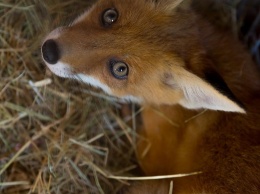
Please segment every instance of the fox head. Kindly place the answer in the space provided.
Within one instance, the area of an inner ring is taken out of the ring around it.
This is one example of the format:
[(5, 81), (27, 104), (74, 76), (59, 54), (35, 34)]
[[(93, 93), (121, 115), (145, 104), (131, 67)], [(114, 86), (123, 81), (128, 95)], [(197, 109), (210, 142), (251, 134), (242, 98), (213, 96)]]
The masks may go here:
[(98, 2), (73, 21), (69, 26), (57, 28), (48, 35), (44, 41), (42, 48), (42, 54), (44, 61), (50, 70), (55, 74), (62, 77), (72, 78), (102, 89), (109, 94), (123, 99), (127, 99), (141, 103), (164, 104), (179, 104), (190, 109), (198, 109), (202, 108), (235, 112), (245, 112), (222, 78), (214, 68), (200, 39), (199, 31), (196, 25), (196, 15), (190, 9), (187, 1), (178, 0), (100, 0)]

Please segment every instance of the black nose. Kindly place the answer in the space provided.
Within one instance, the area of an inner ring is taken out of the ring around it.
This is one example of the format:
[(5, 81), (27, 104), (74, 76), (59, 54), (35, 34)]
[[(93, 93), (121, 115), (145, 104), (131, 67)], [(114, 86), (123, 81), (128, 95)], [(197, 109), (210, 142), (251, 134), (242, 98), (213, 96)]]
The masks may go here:
[(53, 39), (49, 39), (51, 40), (48, 40), (43, 44), (42, 49), (42, 54), (45, 61), (50, 64), (56, 64), (60, 58), (60, 51), (58, 47), (58, 45)]

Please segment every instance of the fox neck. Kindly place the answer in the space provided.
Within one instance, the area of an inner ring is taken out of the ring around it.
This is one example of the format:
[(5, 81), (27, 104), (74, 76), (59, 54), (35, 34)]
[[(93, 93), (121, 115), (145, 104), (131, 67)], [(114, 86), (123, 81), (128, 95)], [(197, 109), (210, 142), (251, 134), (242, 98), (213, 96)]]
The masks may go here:
[[(140, 131), (140, 134), (150, 141), (148, 142), (142, 141), (138, 141), (137, 156), (144, 171), (147, 175), (179, 173), (188, 173), (201, 170), (201, 165), (200, 161), (201, 153), (201, 147), (202, 139), (209, 128), (212, 128), (217, 122), (221, 120), (226, 113), (208, 110), (192, 110), (186, 109), (178, 105), (173, 105), (171, 106), (166, 106), (154, 107), (148, 106), (144, 107), (144, 111), (142, 112), (143, 124), (143, 130)], [(171, 150), (172, 154), (168, 154), (153, 146), (161, 145), (166, 150)], [(152, 160), (154, 157), (159, 158), (165, 158), (165, 163), (169, 162), (169, 164), (161, 165), (160, 160)], [(152, 146), (146, 154), (145, 149), (147, 152), (147, 146)], [(158, 163), (151, 163), (151, 161), (158, 161)], [(171, 136), (173, 138), (162, 138)]]
[[(206, 52), (207, 57), (212, 61), (212, 64), (219, 74), (220, 74), (234, 94), (244, 103), (248, 102), (254, 94), (258, 92), (260, 87), (260, 78), (259, 69), (252, 60), (252, 58), (249, 53), (246, 49), (239, 41), (235, 39), (233, 35), (225, 30), (217, 29), (213, 26), (204, 21), (201, 19), (197, 21), (198, 29), (207, 29), (199, 32), (200, 40)], [(194, 60), (194, 56), (189, 56), (190, 60)]]

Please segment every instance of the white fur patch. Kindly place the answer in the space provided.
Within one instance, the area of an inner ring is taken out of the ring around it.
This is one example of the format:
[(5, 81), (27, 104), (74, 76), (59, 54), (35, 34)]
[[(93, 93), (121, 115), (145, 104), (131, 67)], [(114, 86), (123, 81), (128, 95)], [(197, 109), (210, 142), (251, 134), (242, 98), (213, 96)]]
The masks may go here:
[[(75, 74), (74, 74), (69, 65), (65, 63), (59, 62), (57, 64), (53, 65), (46, 63), (49, 69), (56, 75), (60, 77), (66, 78), (75, 79), (84, 83), (92, 86), (98, 88), (100, 88), (105, 92), (110, 95), (112, 95), (112, 92), (110, 88), (105, 84), (104, 84), (101, 82), (96, 78), (92, 76), (81, 74), (83, 73)], [(139, 103), (139, 105), (142, 101), (142, 99), (135, 97), (131, 95), (127, 95), (120, 98), (122, 100), (125, 102), (130, 102)]]
[(84, 12), (74, 20), (70, 26), (72, 26), (78, 23), (79, 23), (85, 19), (93, 8), (93, 6), (91, 7)]
[(136, 103), (141, 104), (143, 100), (137, 97), (130, 95), (125, 96), (121, 97), (122, 100), (128, 102), (132, 102)]
[(185, 97), (178, 103), (186, 108), (193, 109), (199, 109), (203, 108), (205, 109), (220, 110), (230, 112), (236, 112), (245, 113), (245, 110), (243, 109), (237, 104), (222, 94), (209, 84), (197, 76), (183, 69), (178, 71), (174, 70), (179, 73), (177, 73), (170, 79), (166, 81), (168, 85), (172, 86), (172, 88), (176, 88), (176, 84), (182, 91)]
[(109, 94), (111, 94), (111, 92), (110, 88), (106, 85), (102, 83), (97, 79), (95, 77), (82, 74), (74, 74), (69, 65), (65, 63), (59, 62), (54, 65), (53, 65), (46, 63), (49, 69), (56, 75), (60, 77), (67, 78), (75, 79), (79, 81), (81, 81), (87, 84), (89, 84), (95, 87), (100, 88), (105, 92)]
[(75, 75), (75, 79), (76, 79), (83, 82), (87, 84), (89, 84), (95, 87), (100, 88), (105, 92), (109, 94), (111, 94), (112, 93), (110, 88), (106, 85), (102, 83), (96, 78), (92, 76), (81, 74), (77, 74)]
[(43, 43), (48, 40), (52, 39), (56, 39), (59, 38), (59, 37), (61, 34), (64, 28), (63, 27), (59, 27), (53, 30), (53, 31), (49, 33), (47, 37), (44, 39)]
[(177, 81), (184, 94), (185, 98), (184, 99), (180, 101), (180, 104), (185, 107), (191, 109), (196, 109), (203, 108), (215, 110), (220, 110), (230, 112), (236, 112), (245, 113), (245, 111), (239, 106), (234, 102), (216, 90), (210, 85), (198, 77), (187, 72), (187, 77), (183, 77)]
[(49, 64), (45, 62), (49, 69), (56, 75), (60, 77), (67, 78), (72, 78), (73, 74), (72, 75), (72, 71), (69, 65), (65, 63), (59, 62), (53, 65), (51, 64)]

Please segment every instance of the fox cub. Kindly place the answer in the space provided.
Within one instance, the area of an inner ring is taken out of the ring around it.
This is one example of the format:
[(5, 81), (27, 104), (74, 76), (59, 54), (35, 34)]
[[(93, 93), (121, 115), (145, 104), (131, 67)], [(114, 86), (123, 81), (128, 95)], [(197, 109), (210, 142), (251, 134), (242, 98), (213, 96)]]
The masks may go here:
[[(182, 193), (214, 193), (218, 194), (233, 193), (260, 193), (260, 76), (259, 71), (249, 55), (240, 43), (227, 32), (216, 28), (194, 8), (197, 2), (186, 0), (100, 0), (77, 18), (68, 26), (57, 28), (46, 37), (42, 46), (42, 57), (48, 68), (55, 74), (59, 76), (78, 80), (102, 89), (108, 94), (120, 98), (138, 103), (144, 107), (142, 114), (142, 122), (138, 131), (147, 141), (137, 141), (136, 155), (141, 168), (146, 175), (166, 175), (180, 173), (202, 172), (199, 174), (181, 178), (140, 182), (136, 182), (124, 190), (123, 193), (145, 194)], [(173, 185), (170, 191), (170, 181)]]

